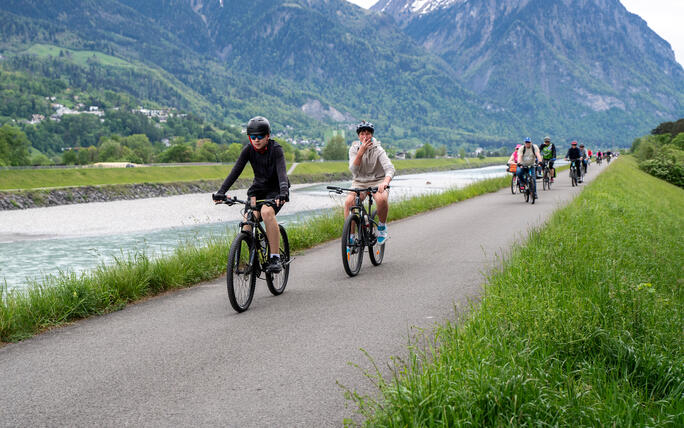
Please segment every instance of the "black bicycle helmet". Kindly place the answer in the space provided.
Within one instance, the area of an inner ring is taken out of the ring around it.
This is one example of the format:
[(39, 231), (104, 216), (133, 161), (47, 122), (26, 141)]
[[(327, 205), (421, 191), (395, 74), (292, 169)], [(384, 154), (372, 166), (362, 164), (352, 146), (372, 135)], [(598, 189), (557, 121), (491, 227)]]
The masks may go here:
[(371, 123), (364, 120), (357, 125), (356, 131), (357, 135), (363, 130), (367, 130), (371, 132), (371, 134), (374, 134), (374, 125)]
[(260, 116), (256, 116), (249, 120), (247, 127), (247, 135), (265, 135), (271, 133), (271, 129), (269, 121), (264, 117)]

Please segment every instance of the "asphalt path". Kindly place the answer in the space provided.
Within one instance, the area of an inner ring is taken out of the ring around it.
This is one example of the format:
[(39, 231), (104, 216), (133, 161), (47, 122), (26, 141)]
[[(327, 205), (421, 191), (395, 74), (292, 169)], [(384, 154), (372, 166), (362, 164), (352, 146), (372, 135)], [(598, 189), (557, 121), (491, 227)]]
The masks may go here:
[[(257, 292), (249, 310), (239, 315), (229, 307), (224, 278), (160, 296), (107, 315), (91, 318), (0, 349), (0, 426), (230, 426), (239, 427), (260, 426), (341, 426), (344, 418), (355, 417), (355, 406), (345, 399), (343, 386), (367, 395), (376, 393), (372, 382), (363, 372), (373, 367), (367, 353), (386, 376), (394, 356), (405, 356), (408, 343), (440, 322), (455, 318), (455, 311), (464, 311), (480, 296), (486, 273), (496, 266), (514, 243), (524, 241), (530, 229), (545, 222), (554, 210), (570, 201), (585, 185), (571, 189), (567, 172), (562, 172), (551, 191), (540, 190), (538, 203), (531, 205), (507, 189), (389, 224), (390, 235), (383, 264), (373, 268), (366, 255), (359, 276), (349, 279), (342, 268), (339, 241), (329, 242), (298, 255), (292, 264), (289, 283), (283, 296), (271, 297), (263, 281), (257, 282)], [(603, 168), (592, 164), (587, 182)]]

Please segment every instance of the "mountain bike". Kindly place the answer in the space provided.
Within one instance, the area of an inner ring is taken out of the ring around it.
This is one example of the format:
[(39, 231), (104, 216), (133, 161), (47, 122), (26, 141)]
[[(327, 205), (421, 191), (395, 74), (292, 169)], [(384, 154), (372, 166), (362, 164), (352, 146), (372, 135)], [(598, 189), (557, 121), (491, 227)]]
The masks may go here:
[(275, 199), (258, 200), (254, 207), (247, 201), (240, 200), (235, 197), (228, 199), (223, 195), (212, 194), (213, 199), (228, 205), (240, 204), (244, 206), (243, 212), (246, 220), (239, 223), (238, 231), (230, 247), (227, 264), (227, 290), (230, 303), (234, 310), (239, 313), (247, 310), (250, 305), (254, 295), (256, 279), (264, 279), (271, 294), (277, 296), (283, 293), (288, 281), (291, 260), (289, 242), (286, 230), (283, 226), (279, 225), (280, 236), (279, 251), (282, 269), (279, 273), (266, 272), (264, 267), (268, 263), (270, 250), (266, 233), (261, 221), (256, 218), (253, 210), (259, 210), (263, 204), (275, 204)]
[[(341, 241), (341, 252), (344, 271), (351, 277), (356, 276), (359, 272), (362, 265), (364, 249), (367, 246), (370, 260), (374, 266), (380, 265), (383, 261), (386, 243), (377, 244), (377, 226), (378, 220), (377, 211), (372, 209), (373, 201), (373, 195), (378, 191), (378, 187), (360, 188), (343, 188), (335, 186), (326, 186), (329, 191), (339, 194), (347, 191), (356, 193), (354, 204), (351, 208), (348, 216), (345, 220)], [(361, 192), (366, 192), (368, 196), (368, 210), (361, 199)]]
[(576, 162), (571, 160), (570, 163), (570, 175), (572, 187), (574, 187), (578, 185), (578, 174), (576, 164)]
[[(526, 202), (530, 202), (531, 199), (531, 204), (534, 204), (537, 198), (536, 191), (536, 173), (537, 163), (536, 165), (528, 167), (526, 171), (523, 176), (523, 181), (521, 184), (521, 192)], [(518, 165), (518, 168), (522, 168), (522, 165)]]
[(552, 160), (545, 160), (542, 164), (543, 173), (542, 174), (543, 186), (543, 190), (549, 190), (551, 189), (552, 181), (551, 182), (552, 177), (552, 173), (550, 168), (549, 167), (549, 163), (553, 161), (555, 161), (555, 159), (550, 159)]
[(512, 194), (514, 194), (515, 195), (518, 189), (518, 184), (516, 171), (518, 167), (514, 164), (512, 164), (507, 168), (507, 172), (511, 172), (512, 173), (511, 184), (510, 186)]

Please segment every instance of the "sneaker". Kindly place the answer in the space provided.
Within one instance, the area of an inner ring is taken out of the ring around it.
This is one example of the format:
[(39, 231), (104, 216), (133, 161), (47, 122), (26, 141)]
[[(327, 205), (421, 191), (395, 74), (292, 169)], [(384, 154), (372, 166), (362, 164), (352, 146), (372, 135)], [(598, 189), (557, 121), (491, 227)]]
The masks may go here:
[(381, 245), (385, 243), (389, 236), (388, 235), (387, 227), (388, 226), (384, 225), (382, 226), (378, 226), (377, 231), (378, 229), (378, 232), (377, 243)]
[(269, 273), (277, 273), (281, 272), (282, 268), (281, 262), (279, 257), (271, 257), (268, 262), (264, 268), (265, 271)]

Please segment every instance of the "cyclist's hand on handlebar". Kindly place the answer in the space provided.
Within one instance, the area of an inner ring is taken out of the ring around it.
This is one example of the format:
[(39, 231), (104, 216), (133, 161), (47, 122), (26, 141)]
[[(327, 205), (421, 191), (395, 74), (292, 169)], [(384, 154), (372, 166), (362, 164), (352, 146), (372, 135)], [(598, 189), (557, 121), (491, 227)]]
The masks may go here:
[(285, 195), (281, 195), (275, 198), (275, 202), (277, 207), (283, 206), (288, 200), (288, 197)]
[(212, 194), (212, 200), (213, 200), (215, 204), (219, 204), (225, 202), (229, 199), (229, 196), (221, 193), (214, 193), (216, 194)]
[(384, 193), (385, 189), (389, 188), (389, 184), (382, 182), (384, 183), (379, 184), (378, 187), (377, 193), (381, 193), (380, 194)]

